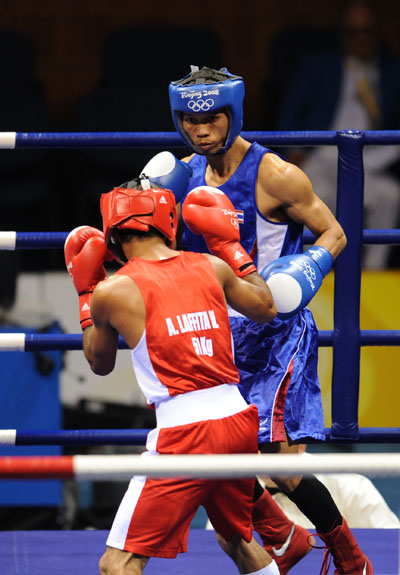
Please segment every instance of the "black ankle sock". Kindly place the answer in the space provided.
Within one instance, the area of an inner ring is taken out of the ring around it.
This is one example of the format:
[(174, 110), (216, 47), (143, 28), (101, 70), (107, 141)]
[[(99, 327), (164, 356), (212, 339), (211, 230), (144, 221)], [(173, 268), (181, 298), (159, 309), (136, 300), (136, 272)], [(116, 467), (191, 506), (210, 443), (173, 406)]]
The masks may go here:
[(254, 486), (253, 502), (256, 502), (262, 495), (264, 491), (264, 489), (258, 479), (256, 477), (255, 488)]
[(327, 488), (313, 475), (309, 475), (303, 477), (300, 483), (292, 492), (287, 495), (296, 505), (300, 510), (314, 525), (318, 533), (326, 533), (342, 523), (342, 516), (331, 496)]

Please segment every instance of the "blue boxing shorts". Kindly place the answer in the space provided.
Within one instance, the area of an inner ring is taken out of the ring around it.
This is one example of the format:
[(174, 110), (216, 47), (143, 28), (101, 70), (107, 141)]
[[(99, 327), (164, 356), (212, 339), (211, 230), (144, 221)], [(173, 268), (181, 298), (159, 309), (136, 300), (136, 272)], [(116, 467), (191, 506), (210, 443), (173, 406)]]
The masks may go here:
[(242, 316), (230, 318), (235, 350), (235, 362), (240, 371), (240, 383), (239, 388), (246, 401), (253, 404), (258, 408), (260, 421), (259, 444), (286, 441), (285, 429), (290, 440), (297, 441), (307, 438), (325, 440), (323, 409), (317, 369), (318, 359), (318, 332), (311, 311), (307, 307), (290, 318), (283, 320), (277, 318), (267, 324), (262, 325)]

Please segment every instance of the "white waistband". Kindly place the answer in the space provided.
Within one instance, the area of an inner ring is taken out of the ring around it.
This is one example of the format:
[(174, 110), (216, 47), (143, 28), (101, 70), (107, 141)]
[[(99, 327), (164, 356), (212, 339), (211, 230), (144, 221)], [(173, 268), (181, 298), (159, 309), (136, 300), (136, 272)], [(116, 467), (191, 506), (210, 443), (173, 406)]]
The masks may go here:
[(217, 419), (228, 417), (246, 409), (248, 405), (242, 397), (236, 384), (223, 384), (215, 387), (189, 392), (172, 397), (160, 402), (156, 408), (157, 427), (172, 427), (209, 419)]

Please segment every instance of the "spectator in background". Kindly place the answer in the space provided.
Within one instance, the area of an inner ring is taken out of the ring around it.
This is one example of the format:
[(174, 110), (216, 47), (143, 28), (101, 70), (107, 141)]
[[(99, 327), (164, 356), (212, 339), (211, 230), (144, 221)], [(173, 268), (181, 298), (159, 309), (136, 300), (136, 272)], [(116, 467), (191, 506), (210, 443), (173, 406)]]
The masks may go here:
[[(308, 54), (300, 59), (289, 82), (288, 90), (284, 96), (277, 126), (278, 130), (340, 130), (344, 129), (365, 130), (387, 129), (394, 130), (400, 128), (400, 61), (381, 48), (377, 14), (370, 3), (358, 0), (349, 4), (342, 18), (341, 39), (342, 50)], [(364, 153), (365, 189), (364, 194), (365, 228), (394, 228), (398, 223), (400, 196), (400, 184), (391, 169), (400, 157), (398, 148), (394, 146), (365, 146)], [(317, 194), (334, 212), (336, 207), (337, 149), (331, 146), (324, 146), (307, 152), (304, 148), (286, 153), (289, 160), (300, 165), (310, 178)], [(391, 247), (385, 244), (365, 247), (364, 268), (376, 269), (388, 267)]]

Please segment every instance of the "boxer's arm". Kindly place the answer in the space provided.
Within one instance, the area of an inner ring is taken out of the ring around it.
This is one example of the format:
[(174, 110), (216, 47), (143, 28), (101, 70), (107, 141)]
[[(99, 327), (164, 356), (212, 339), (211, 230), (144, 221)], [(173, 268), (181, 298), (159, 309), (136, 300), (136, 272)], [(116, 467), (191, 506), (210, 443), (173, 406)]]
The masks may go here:
[(261, 276), (256, 272), (247, 275), (243, 278), (239, 278), (228, 264), (219, 258), (208, 254), (203, 254), (210, 260), (212, 264), (218, 279), (224, 291), (225, 297), (228, 304), (237, 311), (259, 323), (266, 323), (271, 321), (276, 317), (277, 311), (269, 288)]
[(271, 209), (276, 212), (283, 211), (293, 220), (308, 227), (317, 238), (315, 244), (304, 253), (280, 257), (266, 266), (260, 273), (271, 289), (280, 318), (284, 319), (298, 312), (308, 304), (318, 291), (324, 278), (332, 267), (335, 258), (339, 255), (346, 245), (346, 240), (343, 230), (329, 209), (314, 192), (310, 180), (302, 170), (274, 155), (266, 154), (260, 167), (257, 185), (257, 204), (260, 211), (266, 218), (271, 217)]
[(315, 193), (311, 182), (307, 175), (299, 168), (273, 154), (265, 154), (260, 166), (256, 189), (258, 210), (266, 217), (270, 217), (271, 205), (275, 211), (281, 210), (294, 221), (306, 226), (317, 238), (315, 245), (325, 247), (331, 254), (334, 261), (346, 246), (346, 237), (341, 226), (325, 203)]
[(104, 280), (107, 276), (104, 266), (104, 262), (107, 257), (107, 249), (103, 232), (90, 226), (80, 226), (71, 231), (65, 240), (64, 251), (66, 267), (76, 289), (79, 299), (80, 324), (83, 330), (92, 324), (90, 308), (93, 290), (100, 281)]
[(131, 350), (138, 345), (145, 329), (146, 315), (145, 304), (139, 288), (131, 278), (119, 274), (115, 274), (106, 280), (98, 284), (93, 293), (91, 305), (92, 318), (94, 323), (92, 327), (87, 328), (84, 333), (84, 350), (86, 358), (94, 372), (100, 375), (106, 375), (112, 371), (114, 367), (118, 348), (118, 339), (120, 335)]
[(110, 287), (113, 282), (107, 281), (97, 286), (93, 293), (91, 304), (91, 313), (93, 325), (85, 329), (83, 335), (83, 348), (85, 356), (93, 372), (99, 375), (107, 375), (114, 369), (118, 347), (118, 339), (119, 335), (110, 322), (110, 314), (112, 310), (113, 301)]

